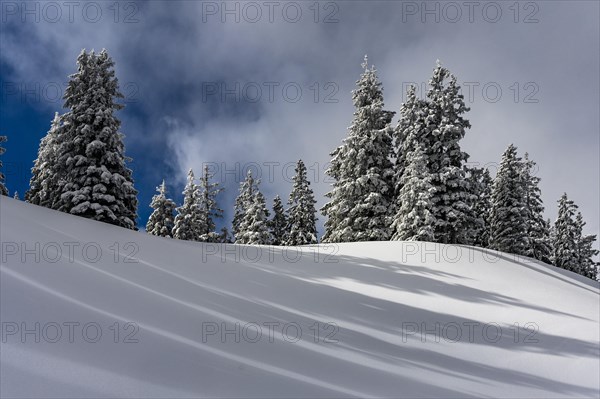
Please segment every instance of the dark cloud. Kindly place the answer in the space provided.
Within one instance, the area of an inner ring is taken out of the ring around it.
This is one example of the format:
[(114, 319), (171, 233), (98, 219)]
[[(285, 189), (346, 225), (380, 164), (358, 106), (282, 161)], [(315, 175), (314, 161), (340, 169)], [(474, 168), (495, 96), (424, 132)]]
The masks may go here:
[[(19, 81), (61, 82), (74, 70), (74, 61), (81, 48), (107, 48), (117, 63), (118, 76), (131, 95), (129, 107), (120, 114), (130, 154), (135, 158), (143, 208), (163, 176), (179, 191), (189, 166), (199, 170), (203, 162), (217, 162), (229, 170), (252, 162), (263, 165), (263, 181), (270, 170), (276, 178), (263, 184), (269, 197), (288, 194), (290, 185), (284, 177), (284, 165), (301, 158), (314, 167), (314, 185), (321, 206), (328, 188), (324, 174), (329, 152), (339, 144), (353, 115), (350, 93), (359, 75), (363, 54), (368, 53), (384, 85), (387, 108), (399, 110), (407, 82), (426, 83), (438, 58), (472, 90), (465, 93), (471, 107), (469, 117), (473, 126), (463, 144), (475, 163), (496, 163), (506, 146), (512, 142), (538, 162), (548, 217), (555, 218), (555, 201), (564, 190), (580, 205), (591, 232), (598, 232), (599, 132), (599, 3), (550, 1), (521, 3), (482, 2), (470, 11), (462, 2), (428, 2), (424, 11), (422, 2), (320, 2), (318, 15), (313, 2), (277, 3), (271, 16), (265, 3), (227, 3), (228, 10), (237, 10), (222, 17), (223, 2), (154, 1), (120, 4), (118, 18), (106, 2), (99, 3), (103, 16), (95, 24), (88, 20), (94, 16), (75, 13), (73, 23), (65, 15), (55, 23), (46, 22), (40, 5), (40, 21), (25, 20), (11, 9), (3, 9), (1, 57), (12, 73), (7, 79)], [(228, 174), (226, 205), (232, 204), (236, 184)], [(57, 103), (49, 103), (47, 113), (57, 108)], [(303, 14), (293, 23), (298, 8)], [(42, 136), (38, 130), (23, 133)]]

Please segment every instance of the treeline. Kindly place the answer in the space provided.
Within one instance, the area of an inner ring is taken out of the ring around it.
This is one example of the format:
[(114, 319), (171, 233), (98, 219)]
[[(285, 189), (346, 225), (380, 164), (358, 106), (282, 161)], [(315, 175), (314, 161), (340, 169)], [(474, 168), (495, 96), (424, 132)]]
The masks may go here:
[(332, 152), (331, 166), (326, 173), (334, 179), (332, 190), (327, 195), (329, 201), (321, 210), (327, 218), (322, 242), (339, 242), (397, 240), (416, 240), (450, 244), (472, 245), (530, 257), (593, 278), (597, 277), (598, 263), (593, 260), (599, 253), (594, 249), (595, 235), (584, 236), (582, 230), (585, 223), (575, 204), (564, 195), (559, 200), (559, 214), (554, 226), (543, 218), (544, 207), (539, 186), (540, 179), (534, 175), (535, 164), (527, 154), (521, 159), (514, 144), (504, 152), (498, 174), (492, 179), (488, 170), (467, 166), (468, 155), (459, 144), (471, 126), (465, 115), (468, 111), (456, 77), (438, 62), (429, 81), (425, 98), (417, 98), (415, 86), (409, 87), (399, 113), (399, 121), (392, 127), (394, 112), (385, 110), (382, 85), (373, 66), (369, 67), (366, 55), (362, 74), (352, 95), (355, 111), (348, 135), (340, 146)]
[[(384, 240), (418, 240), (449, 244), (473, 245), (530, 257), (593, 278), (597, 275), (598, 264), (594, 259), (599, 253), (594, 248), (596, 235), (583, 235), (584, 220), (575, 204), (564, 194), (559, 200), (558, 217), (553, 225), (543, 217), (544, 208), (534, 163), (526, 153), (522, 159), (513, 144), (503, 153), (500, 167), (494, 179), (486, 169), (467, 166), (468, 155), (459, 145), (470, 125), (465, 116), (468, 110), (455, 76), (437, 62), (425, 98), (417, 97), (415, 87), (409, 87), (396, 126), (391, 125), (396, 112), (385, 110), (382, 85), (373, 66), (369, 67), (365, 56), (362, 74), (352, 95), (355, 111), (349, 131), (341, 146), (334, 150), (328, 174), (334, 182), (321, 211), (327, 217), (322, 241), (327, 243)], [(135, 230), (138, 202), (131, 171), (128, 167), (120, 124), (113, 112), (124, 107), (117, 102), (122, 97), (114, 71), (114, 63), (105, 50), (97, 54), (83, 50), (77, 60), (77, 72), (71, 76), (63, 97), (66, 114), (56, 114), (47, 135), (41, 140), (25, 200), (33, 204)], [(165, 182), (159, 186), (151, 204), (153, 211), (146, 226), (148, 234), (185, 240), (212, 242), (232, 242), (255, 245), (301, 245), (317, 243), (315, 202), (303, 161), (299, 160), (286, 210), (280, 197), (275, 197), (270, 211), (258, 181), (250, 172), (242, 183), (235, 203), (231, 234), (226, 228), (216, 231), (216, 221), (224, 216), (216, 198), (222, 190), (206, 167), (198, 181), (190, 169), (182, 206), (178, 207), (167, 195)], [(4, 183), (4, 175), (0, 174), (0, 194), (9, 195)], [(7, 140), (0, 135), (0, 144)]]
[(198, 184), (192, 169), (188, 173), (187, 183), (183, 192), (183, 205), (177, 208), (173, 200), (167, 197), (164, 181), (157, 189), (158, 194), (153, 197), (151, 204), (153, 210), (146, 227), (147, 232), (153, 235), (191, 241), (227, 243), (236, 243), (250, 245), (287, 245), (291, 246), (317, 243), (315, 198), (307, 178), (306, 167), (301, 159), (296, 166), (292, 189), (285, 210), (280, 196), (273, 198), (272, 216), (267, 206), (265, 197), (260, 190), (260, 180), (253, 177), (249, 170), (245, 179), (240, 185), (239, 194), (235, 202), (232, 227), (233, 237), (225, 226), (217, 234), (215, 221), (223, 217), (223, 210), (218, 207), (217, 196), (222, 190), (218, 182), (212, 182), (213, 177), (206, 165)]

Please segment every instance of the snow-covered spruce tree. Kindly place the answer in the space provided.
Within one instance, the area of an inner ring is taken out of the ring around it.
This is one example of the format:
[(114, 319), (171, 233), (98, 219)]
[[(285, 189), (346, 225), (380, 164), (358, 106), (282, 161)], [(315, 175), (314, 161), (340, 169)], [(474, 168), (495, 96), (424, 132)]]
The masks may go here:
[(202, 234), (201, 217), (201, 213), (198, 206), (198, 202), (200, 195), (199, 188), (195, 182), (195, 178), (193, 170), (191, 168), (188, 173), (187, 182), (186, 186), (183, 192), (184, 200), (183, 205), (177, 209), (177, 214), (174, 221), (174, 226), (172, 236), (176, 239), (192, 241), (199, 241), (200, 237)]
[(119, 132), (120, 122), (114, 115), (114, 111), (124, 108), (115, 101), (123, 96), (119, 91), (114, 69), (114, 63), (105, 50), (98, 54), (93, 52), (87, 53), (83, 50), (77, 59), (78, 71), (71, 76), (63, 98), (65, 99), (64, 107), (70, 109), (63, 117), (63, 124), (57, 151), (57, 171), (59, 178), (60, 201), (52, 206), (56, 209), (76, 215), (136, 230), (137, 208), (137, 192), (133, 186), (132, 171), (125, 166), (128, 159), (124, 153), (123, 134)]
[(52, 208), (54, 203), (60, 201), (60, 193), (58, 193), (58, 183), (56, 169), (56, 154), (61, 126), (61, 117), (58, 112), (55, 112), (54, 118), (51, 123), (51, 127), (46, 136), (41, 139), (38, 151), (38, 156), (31, 171), (30, 187), (25, 196), (25, 200), (30, 203), (41, 206)]
[(465, 167), (466, 176), (469, 183), (470, 192), (472, 195), (470, 206), (474, 217), (471, 224), (467, 226), (472, 237), (473, 244), (483, 248), (487, 248), (489, 243), (489, 236), (491, 201), (491, 196), (493, 181), (487, 168)]
[(253, 196), (253, 201), (246, 210), (243, 221), (240, 225), (236, 243), (251, 245), (269, 245), (271, 242), (271, 235), (269, 227), (269, 214), (264, 196), (258, 189)]
[(397, 210), (394, 223), (392, 225), (392, 240), (401, 240), (434, 241), (435, 216), (433, 214), (433, 205), (432, 200), (435, 189), (431, 183), (432, 179), (427, 168), (427, 159), (420, 144), (416, 149), (406, 154), (407, 163), (403, 173), (399, 182), (400, 187), (399, 198), (401, 198), (400, 206)]
[(525, 201), (525, 188), (521, 180), (522, 162), (517, 155), (517, 148), (511, 144), (502, 155), (502, 160), (494, 182), (491, 199), (492, 205), (490, 215), (490, 235), (489, 244), (490, 248), (505, 252), (521, 255), (525, 254), (528, 246), (527, 235), (527, 213)]
[[(466, 129), (471, 127), (469, 121), (462, 116), (470, 110), (465, 104), (456, 78), (438, 62), (432, 77), (429, 82), (429, 89), (427, 93), (427, 115), (425, 121), (426, 138), (424, 147), (429, 163), (429, 169), (433, 176), (433, 183), (435, 190), (433, 201), (434, 205), (434, 215), (436, 219), (435, 238), (437, 242), (450, 243), (472, 244), (474, 239), (468, 226), (475, 224), (476, 216), (469, 205), (474, 201), (465, 174), (463, 163), (468, 159), (468, 155), (460, 149), (460, 141), (465, 135)], [(444, 85), (447, 78), (448, 84)]]
[(583, 220), (581, 213), (578, 211), (575, 221), (577, 228), (576, 234), (577, 250), (577, 256), (579, 263), (578, 273), (589, 278), (596, 280), (598, 277), (600, 263), (597, 262), (593, 259), (598, 256), (599, 251), (593, 247), (596, 240), (596, 235), (583, 235), (583, 228), (586, 224)]
[(270, 221), (270, 228), (272, 239), (272, 245), (283, 245), (285, 241), (286, 235), (287, 222), (284, 207), (281, 199), (279, 195), (274, 198), (273, 205), (273, 215)]
[(15, 191), (13, 197), (13, 199), (18, 200), (20, 200), (20, 195), (19, 197), (18, 191)]
[(322, 242), (342, 242), (388, 240), (390, 236), (390, 227), (394, 213), (393, 204), (394, 200), (393, 189), (393, 166), (390, 159), (392, 139), (390, 123), (394, 112), (384, 110), (383, 91), (374, 67), (368, 68), (367, 56), (362, 65), (364, 70), (356, 88), (352, 93), (353, 103), (355, 107), (354, 118), (343, 144), (331, 153), (333, 158), (327, 173), (334, 180), (332, 190), (326, 194), (330, 201), (322, 208), (323, 215), (327, 216)]
[(223, 190), (218, 182), (211, 183), (211, 180), (213, 176), (210, 172), (208, 166), (206, 165), (203, 170), (203, 174), (199, 181), (200, 195), (198, 205), (201, 220), (200, 225), (201, 229), (200, 241), (209, 242), (219, 242), (219, 235), (216, 231), (215, 219), (223, 217), (223, 210), (218, 207), (216, 197)]
[[(8, 191), (5, 185), (5, 176), (2, 172), (2, 168), (3, 164), (1, 158), (0, 160), (0, 195), (8, 196)], [(0, 136), (0, 156), (1, 156), (5, 153), (5, 149), (1, 146), (1, 144), (7, 141), (7, 136)]]
[(529, 159), (528, 153), (525, 153), (522, 166), (521, 177), (524, 186), (525, 198), (527, 241), (527, 246), (525, 250), (525, 255), (550, 264), (552, 255), (551, 251), (550, 232), (550, 227), (543, 216), (544, 208), (541, 196), (541, 191), (539, 187), (540, 178), (534, 175), (535, 166), (535, 162)]
[(417, 146), (423, 148), (423, 146), (429, 143), (424, 142), (425, 138), (424, 134), (425, 120), (427, 106), (426, 102), (416, 97), (416, 89), (414, 85), (410, 85), (406, 94), (406, 100), (402, 105), (399, 113), (400, 117), (397, 125), (393, 132), (393, 141), (395, 160), (394, 183), (395, 189), (396, 207), (400, 208), (402, 199), (399, 195), (401, 188), (401, 180), (404, 170), (407, 165), (407, 158), (408, 154), (416, 150)]
[(578, 241), (581, 236), (581, 227), (576, 222), (575, 218), (578, 208), (571, 199), (570, 201), (565, 192), (558, 201), (558, 217), (554, 224), (553, 239), (553, 264), (558, 267), (578, 273), (580, 268)]
[(153, 196), (150, 206), (153, 210), (146, 225), (146, 230), (148, 234), (163, 237), (172, 237), (176, 205), (174, 201), (166, 196), (167, 191), (164, 179), (161, 185), (156, 188), (158, 194)]
[(248, 170), (245, 180), (240, 185), (238, 197), (236, 199), (234, 207), (234, 215), (232, 225), (232, 231), (236, 241), (240, 232), (240, 227), (244, 219), (246, 211), (253, 202), (254, 200), (254, 195), (258, 190), (258, 186), (261, 181), (253, 178), (251, 170)]
[(315, 202), (313, 191), (310, 187), (310, 183), (307, 178), (307, 172), (306, 167), (302, 160), (298, 160), (295, 170), (295, 175), (293, 179), (293, 187), (288, 200), (287, 221), (287, 232), (285, 245), (292, 246), (313, 244), (317, 243), (316, 216)]

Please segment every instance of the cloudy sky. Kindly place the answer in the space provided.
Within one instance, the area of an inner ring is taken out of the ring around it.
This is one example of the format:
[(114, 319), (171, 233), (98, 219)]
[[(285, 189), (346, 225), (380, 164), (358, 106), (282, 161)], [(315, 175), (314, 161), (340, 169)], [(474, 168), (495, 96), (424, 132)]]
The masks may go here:
[(599, 232), (599, 94), (599, 3), (595, 1), (478, 2), (393, 2), (389, 1), (277, 2), (152, 1), (144, 2), (15, 2), (1, 2), (0, 57), (0, 81), (2, 89), (0, 131), (9, 137), (5, 158), (8, 189), (25, 193), (39, 141), (45, 134), (55, 111), (64, 112), (60, 97), (81, 49), (107, 49), (114, 60), (126, 106), (119, 114), (140, 197), (140, 226), (145, 226), (154, 189), (164, 177), (173, 196), (180, 202), (186, 171), (209, 163), (227, 189), (221, 199), (228, 224), (239, 181), (248, 167), (261, 175), (266, 196), (288, 196), (294, 163), (301, 158), (306, 162), (320, 207), (329, 184), (324, 173), (331, 152), (345, 136), (353, 111), (350, 94), (361, 72), (360, 64), (367, 53), (383, 84), (386, 108), (398, 112), (407, 85), (412, 81), (421, 87), (427, 82), (437, 58), (457, 76), (471, 110), (468, 114), (472, 126), (462, 144), (474, 163), (495, 168), (504, 149), (512, 142), (537, 163), (548, 218), (556, 218), (556, 200), (565, 190), (581, 208), (591, 233)]

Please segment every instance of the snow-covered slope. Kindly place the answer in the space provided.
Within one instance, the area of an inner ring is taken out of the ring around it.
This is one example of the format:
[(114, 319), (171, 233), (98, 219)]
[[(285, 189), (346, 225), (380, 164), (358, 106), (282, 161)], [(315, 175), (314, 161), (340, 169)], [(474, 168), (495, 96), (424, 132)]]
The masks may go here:
[(0, 201), (2, 254), (1, 279), (1, 397), (10, 397), (368, 397), (599, 397), (599, 288), (595, 282), (555, 268), (473, 248), (397, 242), (359, 243), (303, 248), (301, 255), (294, 249), (209, 245), (158, 238), (52, 211), (3, 197)]

